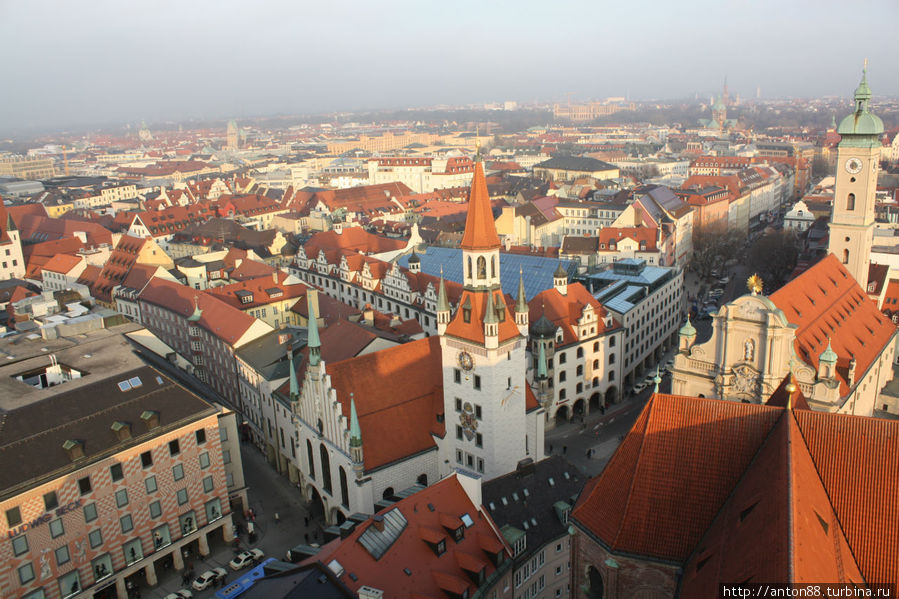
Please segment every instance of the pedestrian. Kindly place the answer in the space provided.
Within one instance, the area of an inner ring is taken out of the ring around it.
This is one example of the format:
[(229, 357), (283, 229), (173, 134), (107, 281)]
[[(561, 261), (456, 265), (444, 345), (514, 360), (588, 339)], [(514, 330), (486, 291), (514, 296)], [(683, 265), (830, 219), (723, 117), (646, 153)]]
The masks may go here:
[(305, 542), (308, 546), (309, 542), (309, 535), (308, 533), (304, 533), (304, 536)]
[(304, 526), (307, 527), (309, 526), (309, 518), (308, 516), (304, 516)]
[(567, 455), (567, 445), (563, 445), (563, 455)]
[(551, 442), (549, 445), (549, 453), (551, 454), (553, 451), (553, 445)]
[(280, 520), (279, 513), (277, 512), (275, 512), (274, 516), (274, 520), (276, 524), (278, 524)]

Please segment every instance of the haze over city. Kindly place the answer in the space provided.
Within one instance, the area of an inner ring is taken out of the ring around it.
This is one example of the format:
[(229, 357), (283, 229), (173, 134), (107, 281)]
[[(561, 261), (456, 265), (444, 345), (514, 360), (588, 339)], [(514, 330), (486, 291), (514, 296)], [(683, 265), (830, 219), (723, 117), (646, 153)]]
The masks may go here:
[(864, 58), (868, 58), (873, 91), (879, 95), (899, 95), (899, 58), (892, 43), (899, 4), (893, 1), (718, 2), (693, 0), (686, 2), (492, 2), (419, 3), (410, 1), (301, 3), (283, 2), (0, 2), (0, 50), (9, 58), (0, 70), (5, 91), (0, 122), (0, 135), (47, 127), (200, 118), (204, 119), (462, 104), (491, 101), (545, 102), (623, 96), (633, 100), (703, 96), (719, 90), (726, 75), (732, 92), (743, 97), (809, 97), (844, 95), (857, 81)]

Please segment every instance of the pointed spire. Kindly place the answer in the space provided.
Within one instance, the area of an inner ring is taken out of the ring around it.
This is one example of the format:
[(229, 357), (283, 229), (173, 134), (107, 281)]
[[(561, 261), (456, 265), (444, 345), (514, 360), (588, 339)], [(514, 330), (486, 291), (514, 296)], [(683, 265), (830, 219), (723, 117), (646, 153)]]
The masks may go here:
[(351, 392), (350, 399), (351, 406), (350, 407), (351, 414), (350, 415), (350, 447), (361, 447), (362, 445), (361, 430), (358, 419), (354, 398), (354, 393)]
[(516, 312), (523, 313), (528, 312), (529, 308), (527, 303), (524, 285), (523, 280), (523, 272), (520, 266), (518, 292), (516, 306)]
[(494, 300), (492, 291), (487, 293), (487, 300), (485, 313), (484, 318), (484, 324), (495, 324), (498, 322)]
[(319, 334), (317, 319), (313, 305), (309, 304), (308, 338), (307, 345), (309, 349), (309, 364), (314, 366), (318, 364), (320, 359), (320, 348), (321, 344)]
[(288, 344), (289, 376), (289, 388), (291, 401), (297, 401), (299, 398), (299, 387), (297, 379), (294, 361), (293, 350), (292, 344)]
[(478, 161), (475, 165), (464, 232), (460, 247), (464, 250), (477, 250), (500, 249), (500, 242), (497, 234), (482, 164)]
[(545, 347), (545, 343), (538, 343), (539, 347), (537, 369), (537, 379), (546, 379), (548, 376), (547, 361)]
[(654, 379), (653, 377), (654, 384), (655, 382), (654, 392), (655, 394), (659, 393), (659, 386), (662, 380), (660, 376), (659, 366), (657, 365), (656, 373)]
[(195, 308), (192, 314), (186, 319), (191, 322), (195, 322), (199, 321), (202, 315), (202, 310), (198, 306), (198, 295), (194, 295), (194, 300)]
[(443, 268), (441, 265), (440, 270), (440, 279), (438, 291), (437, 307), (436, 308), (437, 312), (450, 312), (450, 307), (447, 296), (444, 279)]

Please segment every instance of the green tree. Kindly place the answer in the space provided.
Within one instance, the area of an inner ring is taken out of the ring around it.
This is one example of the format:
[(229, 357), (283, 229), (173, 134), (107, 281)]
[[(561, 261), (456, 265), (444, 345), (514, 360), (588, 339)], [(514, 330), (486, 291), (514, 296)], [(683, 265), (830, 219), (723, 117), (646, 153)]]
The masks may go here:
[(743, 241), (741, 236), (722, 227), (707, 227), (702, 229), (694, 230), (693, 237), (693, 255), (690, 264), (691, 269), (704, 279), (708, 279), (713, 271), (722, 269), (730, 261), (737, 257)]
[(770, 293), (783, 285), (796, 265), (799, 254), (794, 234), (788, 230), (772, 232), (762, 237), (750, 248), (747, 261), (750, 267), (760, 274), (765, 282), (766, 292)]

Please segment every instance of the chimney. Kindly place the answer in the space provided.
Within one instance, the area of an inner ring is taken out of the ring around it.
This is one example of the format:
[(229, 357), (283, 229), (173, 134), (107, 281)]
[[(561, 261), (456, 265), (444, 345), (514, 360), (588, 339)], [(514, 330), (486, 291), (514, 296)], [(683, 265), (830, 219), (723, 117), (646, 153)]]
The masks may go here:
[(62, 444), (63, 449), (68, 453), (69, 459), (73, 462), (84, 457), (84, 445), (83, 441), (69, 439)]
[(131, 438), (131, 428), (129, 423), (122, 421), (116, 421), (112, 424), (111, 429), (114, 433), (119, 441), (124, 441)]
[(322, 315), (319, 308), (318, 289), (309, 288), (307, 292), (307, 307), (313, 310), (320, 322), (322, 322)]
[(160, 423), (159, 420), (159, 412), (151, 410), (146, 410), (141, 414), (141, 418), (145, 423), (148, 430), (151, 430), (158, 427)]
[(363, 310), (363, 323), (369, 326), (374, 326), (374, 311), (371, 304), (366, 304)]
[(372, 526), (379, 532), (383, 532), (384, 528), (384, 519), (382, 515), (375, 515), (373, 518), (373, 522)]

